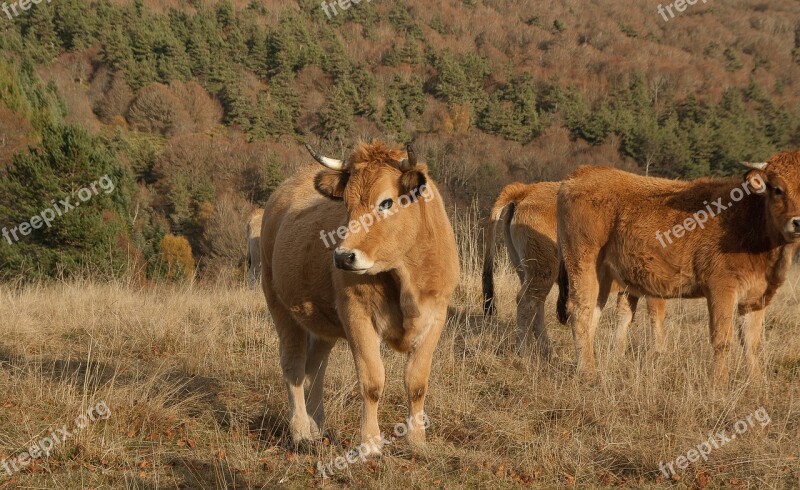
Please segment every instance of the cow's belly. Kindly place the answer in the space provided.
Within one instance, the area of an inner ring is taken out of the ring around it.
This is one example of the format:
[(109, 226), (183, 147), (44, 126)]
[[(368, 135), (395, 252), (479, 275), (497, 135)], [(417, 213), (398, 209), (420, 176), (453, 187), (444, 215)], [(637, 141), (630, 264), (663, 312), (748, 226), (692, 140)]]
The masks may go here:
[(655, 253), (650, 251), (645, 247), (630, 247), (610, 246), (605, 249), (604, 264), (614, 280), (634, 295), (667, 298), (695, 298), (703, 296), (703, 290), (694, 269), (690, 263), (676, 264)]

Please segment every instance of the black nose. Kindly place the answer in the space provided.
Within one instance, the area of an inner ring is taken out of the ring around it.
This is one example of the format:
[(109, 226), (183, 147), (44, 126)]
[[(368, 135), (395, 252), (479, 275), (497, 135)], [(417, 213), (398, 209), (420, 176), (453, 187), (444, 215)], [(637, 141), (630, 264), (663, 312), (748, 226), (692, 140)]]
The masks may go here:
[(334, 254), (334, 264), (337, 268), (345, 270), (352, 270), (356, 258), (356, 254), (354, 252), (347, 250), (337, 251)]

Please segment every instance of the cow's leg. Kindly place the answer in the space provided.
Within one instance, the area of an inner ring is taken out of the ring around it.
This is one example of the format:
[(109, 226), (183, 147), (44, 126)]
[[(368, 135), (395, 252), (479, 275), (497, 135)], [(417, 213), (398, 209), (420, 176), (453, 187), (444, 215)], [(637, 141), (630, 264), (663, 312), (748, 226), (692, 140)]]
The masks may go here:
[(525, 280), (525, 269), (524, 254), (527, 244), (527, 234), (520, 235), (519, 230), (512, 231), (512, 225), (504, 226), (504, 235), (508, 257), (512, 264), (514, 269), (517, 274), (521, 284), (524, 288)]
[(572, 264), (572, 270), (569, 276), (570, 287), (569, 292), (568, 310), (569, 320), (575, 344), (578, 372), (583, 375), (591, 375), (595, 369), (595, 361), (593, 349), (593, 320), (600, 290), (600, 286), (595, 266), (595, 259), (585, 261), (591, 266), (584, 266), (580, 263)]
[(715, 383), (722, 385), (727, 382), (729, 373), (729, 361), (736, 301), (736, 291), (725, 291), (708, 297), (710, 337), (714, 352), (713, 378)]
[(248, 282), (251, 287), (256, 287), (258, 284), (260, 268), (260, 255), (259, 242), (253, 239), (248, 239)]
[(593, 349), (594, 341), (602, 312), (605, 306), (613, 284), (611, 277), (605, 270), (598, 270), (598, 280), (599, 286), (597, 300), (592, 315), (589, 333), (592, 345), (592, 353)]
[(345, 324), (349, 326), (348, 341), (354, 359), (362, 397), (361, 438), (361, 449), (366, 456), (381, 455), (381, 448), (384, 442), (379, 428), (377, 412), (380, 399), (384, 390), (385, 380), (385, 370), (380, 354), (380, 339), (367, 312), (355, 311), (355, 307), (347, 307), (345, 313)]
[(666, 299), (648, 297), (647, 300), (648, 315), (654, 340), (656, 352), (661, 353), (666, 352), (666, 343), (664, 327), (664, 323), (666, 312)]
[(298, 447), (309, 443), (312, 439), (311, 427), (306, 408), (304, 388), (308, 333), (294, 321), (289, 312), (280, 304), (271, 301), (270, 310), (279, 338), (280, 363), (288, 391), (290, 414), (290, 430), (294, 444)]
[(446, 305), (433, 316), (431, 326), (424, 338), (420, 339), (413, 350), (409, 354), (405, 369), (405, 386), (407, 394), (409, 410), (409, 417), (407, 421), (407, 440), (413, 449), (420, 449), (425, 446), (426, 436), (426, 425), (429, 420), (424, 410), (425, 399), (427, 393), (433, 355), (446, 320)]
[(763, 332), (765, 309), (748, 311), (744, 313), (741, 327), (739, 331), (742, 344), (744, 349), (750, 377), (753, 382), (759, 384), (761, 376), (760, 355), (760, 350)]
[(516, 350), (519, 355), (524, 354), (527, 340), (532, 327), (537, 352), (544, 360), (550, 357), (550, 343), (544, 321), (545, 303), (547, 292), (539, 285), (532, 284), (529, 280), (525, 280), (517, 299), (517, 339)]
[(324, 428), (324, 421), (325, 415), (324, 410), (323, 391), (325, 374), (328, 362), (329, 355), (336, 342), (335, 338), (331, 340), (310, 335), (305, 370), (308, 391), (307, 392), (307, 412), (311, 418), (310, 423), (312, 436), (316, 437), (320, 437)]
[(624, 291), (618, 294), (617, 303), (617, 322), (615, 334), (615, 348), (617, 356), (623, 356), (628, 347), (628, 329), (634, 318), (639, 298)]

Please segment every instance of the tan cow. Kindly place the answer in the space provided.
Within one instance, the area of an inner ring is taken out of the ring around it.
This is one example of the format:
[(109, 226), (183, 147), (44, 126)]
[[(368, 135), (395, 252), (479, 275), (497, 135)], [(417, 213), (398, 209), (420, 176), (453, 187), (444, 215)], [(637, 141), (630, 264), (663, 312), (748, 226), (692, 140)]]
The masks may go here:
[(381, 339), (395, 350), (407, 354), (405, 382), (410, 420), (407, 437), (412, 447), (419, 448), (425, 443), (425, 428), (419, 416), (423, 414), (432, 357), (446, 319), (448, 302), (458, 282), (459, 267), (454, 235), (439, 192), (429, 176), (426, 165), (419, 163), (410, 147), (406, 153), (376, 142), (359, 145), (345, 162), (321, 156), (308, 148), (314, 158), (328, 169), (303, 168), (274, 192), (266, 206), (262, 227), (262, 287), (279, 336), (280, 360), (289, 395), (291, 435), (298, 446), (320, 436), (324, 421), (323, 380), (329, 354), (338, 338), (346, 338), (353, 355), (362, 398), (361, 439), (367, 455), (380, 453), (381, 440), (377, 412), (386, 379), (380, 352)]
[[(532, 326), (536, 348), (539, 354), (546, 358), (550, 356), (550, 345), (544, 321), (545, 301), (558, 276), (559, 262), (556, 238), (556, 198), (561, 182), (543, 182), (531, 184), (513, 183), (503, 188), (492, 210), (487, 233), (483, 272), (484, 313), (495, 314), (493, 271), (497, 227), (501, 225), (509, 257), (520, 280), (521, 288), (517, 296), (517, 352), (522, 354)], [(615, 334), (615, 343), (618, 355), (627, 349), (628, 329), (635, 314), (638, 297), (620, 292), (617, 303), (617, 328)], [(664, 332), (665, 300), (648, 298), (648, 310), (657, 351), (664, 351)]]
[(264, 211), (263, 209), (257, 209), (251, 213), (249, 218), (246, 232), (247, 244), (247, 255), (248, 273), (247, 277), (248, 283), (251, 287), (255, 287), (260, 283), (261, 267), (261, 254), (260, 247), (261, 227)]
[(563, 317), (568, 315), (575, 339), (579, 371), (589, 373), (594, 370), (593, 340), (599, 312), (615, 279), (636, 294), (672, 298), (706, 298), (708, 303), (710, 335), (714, 351), (713, 377), (718, 383), (727, 381), (730, 348), (736, 310), (743, 317), (740, 338), (744, 348), (751, 378), (757, 383), (760, 372), (759, 357), (765, 309), (785, 278), (800, 236), (800, 152), (777, 154), (764, 164), (747, 164), (751, 168), (743, 178), (704, 179), (685, 182), (639, 176), (611, 168), (581, 167), (563, 184), (558, 194), (558, 229), (559, 247), (563, 257), (564, 274), (559, 279), (560, 288), (568, 290), (568, 300), (558, 302)]

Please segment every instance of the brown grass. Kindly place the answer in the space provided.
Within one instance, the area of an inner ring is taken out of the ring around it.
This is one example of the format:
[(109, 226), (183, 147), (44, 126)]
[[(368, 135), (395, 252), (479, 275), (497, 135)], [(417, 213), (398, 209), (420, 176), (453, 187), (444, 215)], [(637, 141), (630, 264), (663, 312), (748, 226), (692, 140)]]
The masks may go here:
[[(601, 376), (591, 384), (576, 380), (571, 333), (555, 322), (550, 301), (547, 321), (558, 356), (550, 365), (513, 355), (515, 276), (506, 264), (497, 269), (499, 317), (485, 320), (480, 312), (480, 250), (474, 239), (477, 222), (472, 211), (460, 209), (457, 227), (462, 240), (463, 278), (435, 358), (427, 411), (432, 421), (428, 454), (412, 457), (401, 439), (390, 446), (383, 460), (357, 463), (324, 481), (315, 472), (316, 464), (344, 455), (357, 438), (360, 404), (351, 355), (342, 341), (333, 352), (325, 393), (331, 442), (304, 456), (288, 450), (287, 403), (279, 371), (277, 344), (262, 295), (243, 286), (204, 285), (146, 288), (123, 282), (106, 284), (84, 281), (23, 287), (0, 286), (0, 316), (3, 320), (0, 360), (0, 461), (17, 452), (52, 427), (59, 427), (99, 401), (107, 402), (113, 413), (108, 421), (99, 421), (26, 470), (11, 477), (0, 473), (0, 488), (305, 488), (314, 487), (421, 488), (594, 487), (731, 488), (796, 488), (800, 477), (800, 385), (800, 314), (796, 306), (800, 272), (793, 273), (768, 312), (763, 387), (749, 387), (738, 351), (730, 389), (710, 391), (707, 373), (711, 358), (704, 303), (697, 301), (672, 301), (668, 318), (668, 355), (658, 357), (650, 348), (642, 311), (632, 331), (631, 351), (621, 360), (610, 352), (612, 311), (603, 316), (598, 345)], [(725, 429), (763, 405), (773, 420), (763, 429), (757, 426), (670, 482), (659, 475), (658, 462), (673, 460), (705, 440), (709, 432)], [(379, 415), (386, 434), (407, 415), (402, 381), (403, 357), (386, 351), (387, 387)]]

